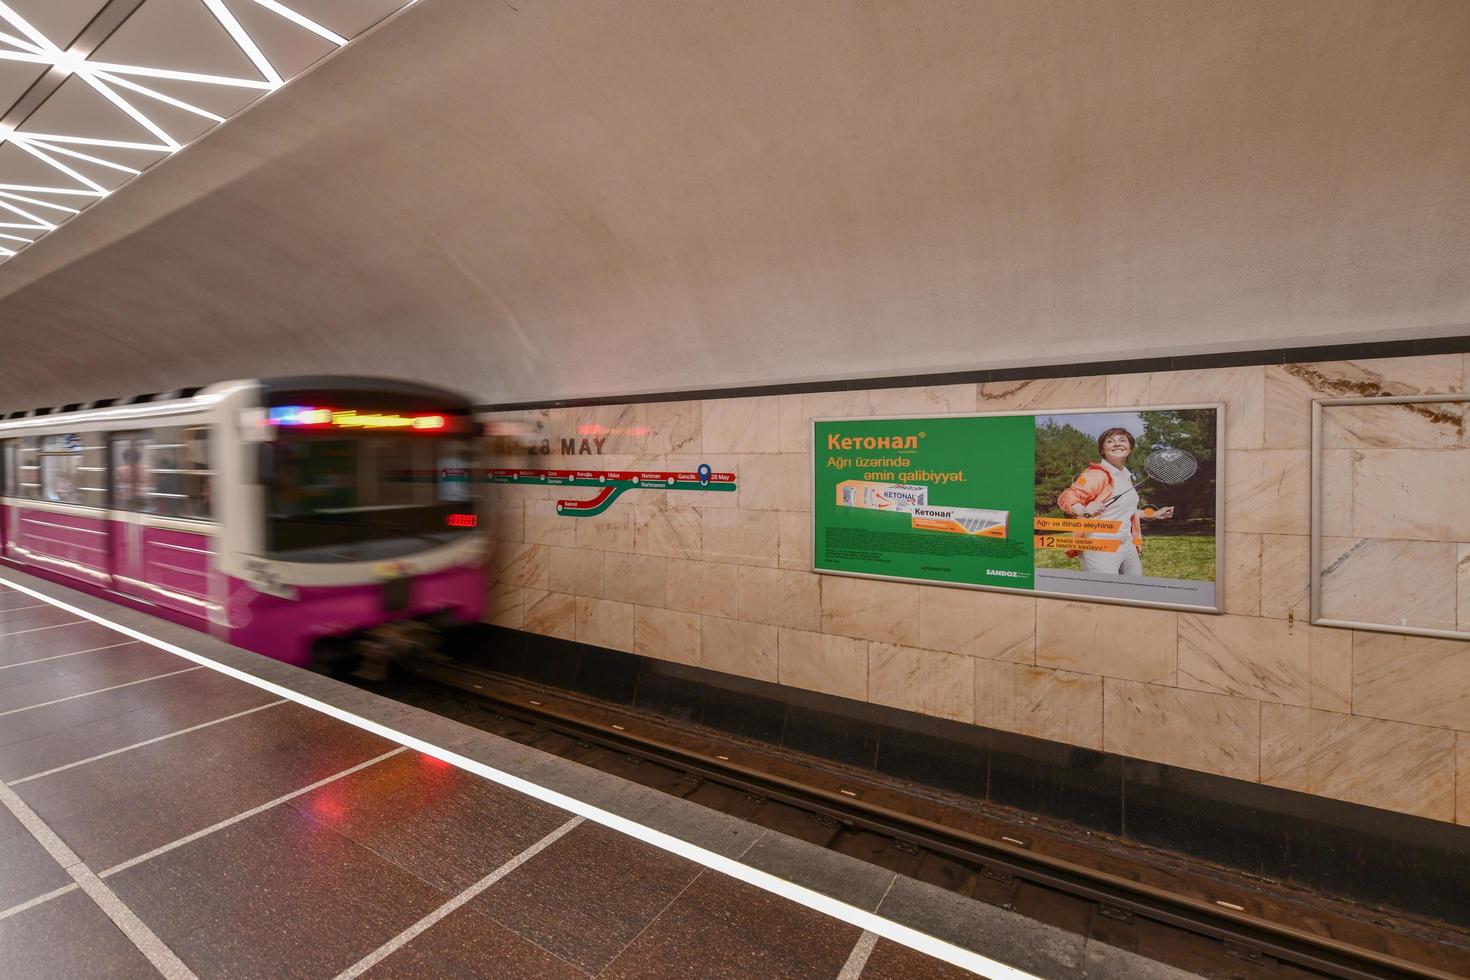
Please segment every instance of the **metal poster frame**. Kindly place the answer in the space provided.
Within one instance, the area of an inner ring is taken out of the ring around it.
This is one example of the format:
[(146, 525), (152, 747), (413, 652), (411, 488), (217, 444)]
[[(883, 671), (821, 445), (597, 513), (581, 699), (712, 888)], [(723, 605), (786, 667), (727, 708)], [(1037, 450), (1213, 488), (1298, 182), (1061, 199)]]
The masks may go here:
[(1310, 599), (1309, 622), (1314, 625), (1407, 635), (1454, 639), (1470, 639), (1470, 631), (1401, 625), (1329, 618), (1322, 616), (1321, 561), (1323, 473), (1322, 454), (1324, 449), (1322, 440), (1323, 412), (1325, 408), (1377, 405), (1444, 403), (1470, 404), (1470, 394), (1421, 394), (1342, 398), (1313, 399), (1311, 419), (1310, 479)]
[[(810, 419), (808, 431), (811, 449), (808, 465), (809, 501), (813, 504), (811, 518), (812, 573), (817, 574), (900, 582), (944, 588), (956, 588), (1068, 600), (1219, 615), (1224, 613), (1225, 575), (1225, 515), (1226, 405), (1223, 401), (1139, 406), (1131, 405), (1080, 408), (1038, 409), (965, 413), (936, 413), (901, 415), (827, 416)], [(821, 568), (816, 565), (818, 533), (816, 502), (817, 423), (867, 422), (1000, 417), (1081, 415), (1201, 409), (1216, 410), (1215, 455), (1215, 605), (1210, 606), (1097, 596), (983, 584), (946, 581)]]

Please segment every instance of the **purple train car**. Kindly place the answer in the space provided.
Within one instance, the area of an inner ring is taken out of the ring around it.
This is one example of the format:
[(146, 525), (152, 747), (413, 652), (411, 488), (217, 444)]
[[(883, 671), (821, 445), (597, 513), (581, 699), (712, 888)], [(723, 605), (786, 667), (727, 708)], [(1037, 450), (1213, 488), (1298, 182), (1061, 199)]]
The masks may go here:
[(394, 651), (479, 618), (486, 590), (482, 536), (477, 533), (477, 437), (470, 402), (436, 388), (387, 380), (345, 377), (307, 377), (226, 382), (195, 390), (0, 415), (0, 561), (218, 636), (230, 643), (299, 665), (379, 677)]

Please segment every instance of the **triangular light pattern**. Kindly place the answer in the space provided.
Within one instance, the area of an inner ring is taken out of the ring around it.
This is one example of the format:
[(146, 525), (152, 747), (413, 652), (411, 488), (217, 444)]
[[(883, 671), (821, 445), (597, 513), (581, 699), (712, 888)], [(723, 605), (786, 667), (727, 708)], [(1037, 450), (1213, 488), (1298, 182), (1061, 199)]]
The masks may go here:
[[(54, 71), (62, 72), (68, 82), (83, 81), (114, 112), (129, 120), (140, 136), (127, 141), (80, 132), (32, 132), (31, 119), (46, 102), (34, 107), (16, 128), (0, 121), (0, 146), (22, 151), (24, 157), (0, 153), (0, 263), (6, 260), (157, 162), (173, 154), (228, 117), (189, 100), (191, 92), (207, 92), (219, 86), (243, 93), (241, 110), (289, 82), (272, 59), (266, 39), (252, 36), (234, 11), (253, 5), (280, 19), (270, 36), (282, 37), (281, 28), (306, 32), (335, 52), (385, 16), (416, 1), (364, 4), (363, 23), (331, 27), (318, 23), (294, 7), (291, 0), (194, 0), (211, 19), (207, 22), (243, 54), (253, 72), (246, 74), (214, 74), (141, 64), (111, 62), (62, 48), (71, 40), (50, 38), (24, 17), (24, 7), (52, 0), (0, 0), (0, 61), (35, 64), (38, 81)], [(177, 120), (190, 117), (198, 123), (184, 133)], [(102, 131), (116, 133), (123, 127), (113, 124)], [(99, 13), (108, 0), (95, 0)], [(38, 163), (46, 178), (37, 179)]]

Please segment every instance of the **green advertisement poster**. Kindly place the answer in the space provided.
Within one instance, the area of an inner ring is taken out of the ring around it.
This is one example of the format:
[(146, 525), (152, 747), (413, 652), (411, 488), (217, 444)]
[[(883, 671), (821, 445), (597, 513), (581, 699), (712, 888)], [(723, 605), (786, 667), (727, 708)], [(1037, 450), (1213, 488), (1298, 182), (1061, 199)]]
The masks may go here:
[(834, 419), (814, 421), (814, 567), (816, 571), (1215, 611), (1219, 571), (1218, 489), (1221, 412), (1218, 405), (1159, 408), (938, 417)]

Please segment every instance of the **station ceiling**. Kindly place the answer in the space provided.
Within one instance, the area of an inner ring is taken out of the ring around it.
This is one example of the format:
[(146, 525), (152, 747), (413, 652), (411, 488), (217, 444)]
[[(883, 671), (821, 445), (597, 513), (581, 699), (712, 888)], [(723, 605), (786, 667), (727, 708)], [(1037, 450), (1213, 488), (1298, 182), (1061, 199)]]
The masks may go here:
[[(64, 212), (5, 198), (58, 227), (0, 230), (25, 239), (0, 266), (0, 410), (166, 389), (234, 377), (332, 371), (421, 378), (501, 402), (1470, 333), (1470, 5), (1460, 0), (1317, 0), (832, 3), (422, 0), (393, 16), (402, 0), (130, 0), (111, 34), (94, 25), (119, 0), (5, 0), (62, 51), (113, 67), (100, 81), (140, 103), (183, 149), (163, 151), (57, 141), (67, 135), (141, 144), (158, 135), (114, 107), (70, 62), (2, 57), (49, 48), (0, 21), (0, 124), (110, 190)], [(250, 79), (267, 77), (220, 17), (223, 6), (289, 85), (242, 87), (116, 72), (118, 64)], [(0, 144), (0, 185), (36, 187), (47, 163), (11, 138)], [(224, 124), (116, 84), (118, 76), (229, 120)], [(141, 176), (57, 153), (58, 147), (123, 164)], [(67, 47), (93, 24), (95, 50)]]

